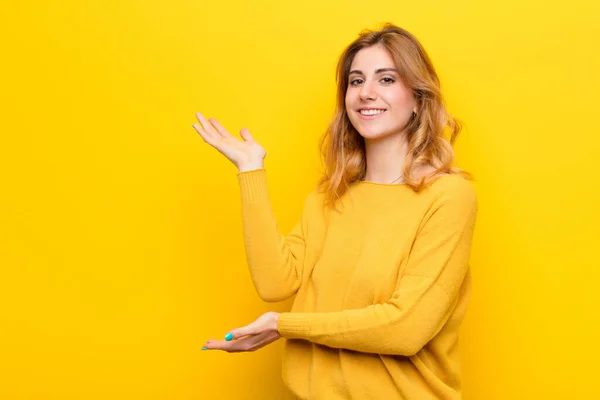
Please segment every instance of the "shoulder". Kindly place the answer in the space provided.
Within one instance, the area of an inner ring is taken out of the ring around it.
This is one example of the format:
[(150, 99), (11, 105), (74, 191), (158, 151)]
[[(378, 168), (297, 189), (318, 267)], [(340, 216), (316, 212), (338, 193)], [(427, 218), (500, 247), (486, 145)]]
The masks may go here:
[(321, 231), (328, 219), (328, 210), (324, 203), (325, 199), (325, 194), (320, 192), (316, 189), (307, 194), (305, 198), (302, 213), (302, 219), (304, 222), (306, 230), (310, 226), (313, 231), (317, 232)]
[(324, 207), (325, 194), (320, 192), (318, 189), (314, 189), (308, 193), (305, 198), (304, 203), (304, 212), (306, 213), (313, 214), (321, 211)]
[(476, 192), (472, 183), (464, 177), (458, 174), (440, 174), (433, 179), (429, 186), (432, 191), (439, 193), (443, 193), (470, 196), (476, 196)]
[[(476, 197), (475, 187), (463, 176), (455, 173), (442, 173), (434, 176), (432, 180), (427, 184), (426, 189), (433, 193), (451, 195), (457, 196)], [(419, 178), (430, 176), (436, 172), (436, 170), (432, 165), (427, 165), (417, 169), (416, 174)]]
[(443, 174), (435, 178), (424, 191), (428, 193), (433, 204), (440, 206), (445, 205), (455, 209), (462, 209), (466, 212), (476, 210), (478, 206), (478, 200), (477, 193), (472, 183), (462, 176), (457, 174)]

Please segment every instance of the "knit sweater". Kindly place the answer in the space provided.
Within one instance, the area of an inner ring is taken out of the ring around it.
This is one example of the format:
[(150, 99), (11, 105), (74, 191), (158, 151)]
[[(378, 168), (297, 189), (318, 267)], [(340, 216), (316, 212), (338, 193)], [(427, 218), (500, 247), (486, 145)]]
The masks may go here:
[(283, 359), (283, 381), (294, 395), (301, 399), (415, 399), (461, 399), (459, 344), (459, 329), (467, 308), (471, 291), (469, 256), (477, 210), (477, 197), (472, 185), (459, 175), (442, 175), (418, 194), (406, 184), (383, 184), (365, 181), (354, 182), (339, 200), (337, 212), (323, 206), (324, 195), (315, 190), (306, 196), (301, 217), (287, 235), (280, 234), (268, 194), (266, 170), (262, 168), (238, 173), (241, 196), (243, 229), (247, 260), (257, 293), (265, 301), (281, 301), (295, 295), (291, 311), (279, 314), (278, 331), (286, 340)]

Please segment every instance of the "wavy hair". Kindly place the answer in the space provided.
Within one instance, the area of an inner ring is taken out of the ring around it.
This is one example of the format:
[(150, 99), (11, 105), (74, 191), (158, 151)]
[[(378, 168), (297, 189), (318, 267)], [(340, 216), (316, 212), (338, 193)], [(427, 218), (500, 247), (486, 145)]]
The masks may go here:
[[(420, 191), (435, 179), (438, 174), (459, 174), (469, 179), (471, 175), (465, 171), (453, 166), (454, 156), (453, 145), (461, 129), (461, 123), (447, 112), (441, 92), (439, 79), (428, 55), (417, 39), (407, 31), (388, 23), (378, 30), (365, 30), (344, 51), (340, 57), (336, 68), (337, 92), (336, 109), (333, 119), (319, 144), (325, 170), (317, 185), (321, 193), (325, 193), (325, 203), (333, 207), (338, 199), (345, 193), (353, 182), (364, 179), (366, 172), (366, 153), (364, 139), (350, 122), (345, 105), (345, 97), (349, 82), (349, 74), (352, 62), (355, 56), (361, 49), (381, 44), (390, 54), (405, 86), (413, 91), (417, 105), (417, 114), (412, 116), (405, 129), (408, 141), (408, 152), (403, 172), (404, 182), (416, 191)], [(433, 173), (418, 179), (412, 174), (420, 167), (429, 165), (436, 169)], [(447, 128), (449, 132), (449, 140), (445, 135)]]

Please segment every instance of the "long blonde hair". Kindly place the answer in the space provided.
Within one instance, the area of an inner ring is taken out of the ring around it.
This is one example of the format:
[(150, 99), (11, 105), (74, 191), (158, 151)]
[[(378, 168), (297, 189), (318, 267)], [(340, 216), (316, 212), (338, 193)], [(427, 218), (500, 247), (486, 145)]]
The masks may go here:
[[(419, 191), (430, 183), (440, 173), (460, 174), (470, 179), (470, 174), (452, 165), (454, 157), (453, 145), (461, 129), (461, 123), (447, 112), (441, 92), (439, 80), (431, 61), (425, 50), (415, 37), (405, 30), (388, 23), (379, 30), (366, 30), (360, 33), (359, 37), (346, 48), (339, 59), (336, 72), (337, 82), (337, 94), (336, 109), (333, 120), (320, 141), (320, 146), (325, 170), (317, 185), (321, 193), (325, 193), (325, 204), (334, 207), (335, 203), (348, 189), (351, 183), (364, 179), (366, 172), (366, 155), (364, 139), (351, 124), (345, 106), (345, 99), (349, 78), (349, 73), (353, 59), (359, 50), (376, 45), (382, 45), (390, 54), (393, 59), (403, 83), (412, 90), (417, 102), (417, 114), (412, 116), (406, 128), (408, 143), (408, 152), (403, 173), (404, 180), (414, 191)], [(432, 165), (436, 170), (431, 174), (418, 179), (411, 175), (418, 167)], [(449, 140), (443, 135), (447, 127), (450, 134)]]

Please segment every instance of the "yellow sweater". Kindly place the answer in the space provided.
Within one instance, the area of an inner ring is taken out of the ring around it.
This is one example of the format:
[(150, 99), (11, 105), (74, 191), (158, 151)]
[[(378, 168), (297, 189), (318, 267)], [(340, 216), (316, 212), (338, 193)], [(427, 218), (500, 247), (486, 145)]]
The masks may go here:
[(287, 387), (299, 398), (325, 400), (348, 399), (415, 399), (461, 399), (460, 365), (458, 341), (460, 324), (464, 317), (471, 292), (471, 276), (468, 264), (473, 231), (477, 212), (477, 196), (471, 184), (459, 175), (443, 175), (418, 194), (406, 185), (390, 185), (363, 181), (354, 183), (342, 197), (338, 212), (323, 208), (323, 195), (315, 191), (307, 196), (301, 218), (287, 236), (279, 232), (268, 194), (265, 168), (238, 173), (241, 194), (243, 227), (247, 259), (253, 281), (260, 297), (266, 301), (280, 301), (296, 295), (291, 312), (280, 314), (278, 329), (286, 341), (283, 363), (283, 378)]

